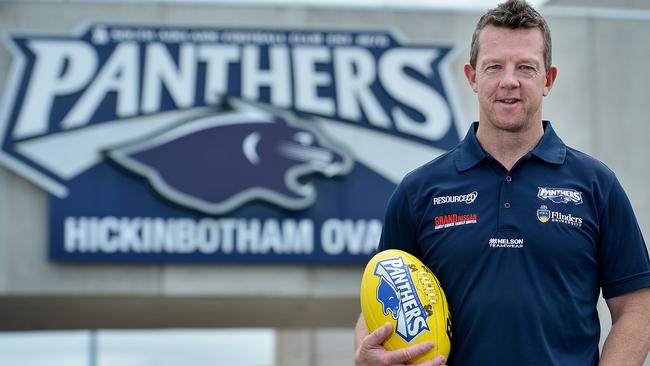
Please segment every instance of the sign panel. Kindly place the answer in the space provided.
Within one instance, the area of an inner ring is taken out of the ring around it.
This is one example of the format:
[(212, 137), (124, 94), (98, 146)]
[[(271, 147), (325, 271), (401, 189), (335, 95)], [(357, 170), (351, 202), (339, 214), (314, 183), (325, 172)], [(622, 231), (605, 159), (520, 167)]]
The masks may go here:
[(457, 107), (446, 69), (453, 49), (445, 45), (404, 45), (390, 32), (378, 31), (212, 28), (92, 24), (76, 36), (10, 35), (4, 40), (14, 59), (5, 89), (0, 118), (1, 162), (49, 192), (49, 252), (52, 260), (141, 261), (349, 262), (366, 261), (378, 242), (385, 203), (395, 186), (408, 171), (446, 151), (459, 141)]

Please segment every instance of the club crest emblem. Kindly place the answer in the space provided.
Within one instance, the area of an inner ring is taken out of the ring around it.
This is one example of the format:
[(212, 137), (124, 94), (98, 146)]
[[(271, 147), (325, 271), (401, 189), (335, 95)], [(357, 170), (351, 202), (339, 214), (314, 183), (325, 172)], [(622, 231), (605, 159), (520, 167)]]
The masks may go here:
[(542, 204), (538, 210), (537, 208), (537, 217), (540, 222), (545, 223), (550, 220), (550, 210), (547, 209), (547, 206), (543, 205)]

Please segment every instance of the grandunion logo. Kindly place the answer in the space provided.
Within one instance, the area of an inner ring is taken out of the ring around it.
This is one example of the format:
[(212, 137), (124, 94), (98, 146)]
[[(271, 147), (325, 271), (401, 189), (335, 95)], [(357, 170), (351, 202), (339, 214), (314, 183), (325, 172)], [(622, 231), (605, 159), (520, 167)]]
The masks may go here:
[(434, 229), (438, 230), (439, 229), (469, 224), (473, 224), (477, 223), (477, 219), (478, 217), (476, 213), (471, 213), (469, 214), (450, 214), (438, 216), (434, 217)]

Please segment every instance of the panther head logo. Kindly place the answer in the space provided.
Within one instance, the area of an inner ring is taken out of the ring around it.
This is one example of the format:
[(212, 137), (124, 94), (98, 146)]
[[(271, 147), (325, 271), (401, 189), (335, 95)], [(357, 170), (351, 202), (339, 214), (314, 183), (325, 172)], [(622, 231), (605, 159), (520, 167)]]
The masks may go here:
[(229, 102), (232, 110), (187, 121), (178, 126), (142, 141), (113, 149), (106, 154), (120, 165), (146, 178), (157, 192), (173, 202), (211, 214), (223, 214), (254, 200), (268, 202), (286, 209), (297, 210), (307, 208), (315, 202), (317, 195), (315, 185), (305, 182), (304, 177), (315, 174), (328, 178), (347, 175), (353, 167), (353, 161), (348, 154), (331, 139), (306, 121), (299, 121), (287, 112), (274, 111), (260, 106), (233, 100)]
[(383, 314), (387, 316), (390, 311), (393, 319), (397, 319), (400, 308), (400, 296), (396, 290), (385, 278), (381, 277), (380, 282), (377, 289), (377, 299), (382, 305)]

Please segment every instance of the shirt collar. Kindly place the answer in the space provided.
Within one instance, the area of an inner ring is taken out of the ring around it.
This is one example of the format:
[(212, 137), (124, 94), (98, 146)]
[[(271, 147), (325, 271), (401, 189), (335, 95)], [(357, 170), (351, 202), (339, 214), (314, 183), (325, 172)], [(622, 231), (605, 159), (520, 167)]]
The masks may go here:
[[(550, 121), (543, 121), (544, 133), (540, 141), (530, 153), (530, 154), (539, 158), (542, 160), (552, 164), (563, 164), (566, 156), (566, 146), (552, 128)], [(474, 122), (470, 127), (466, 137), (460, 142), (455, 160), (456, 166), (458, 171), (464, 171), (471, 168), (488, 156), (479, 143), (476, 137), (476, 132), (478, 128), (478, 122)]]

